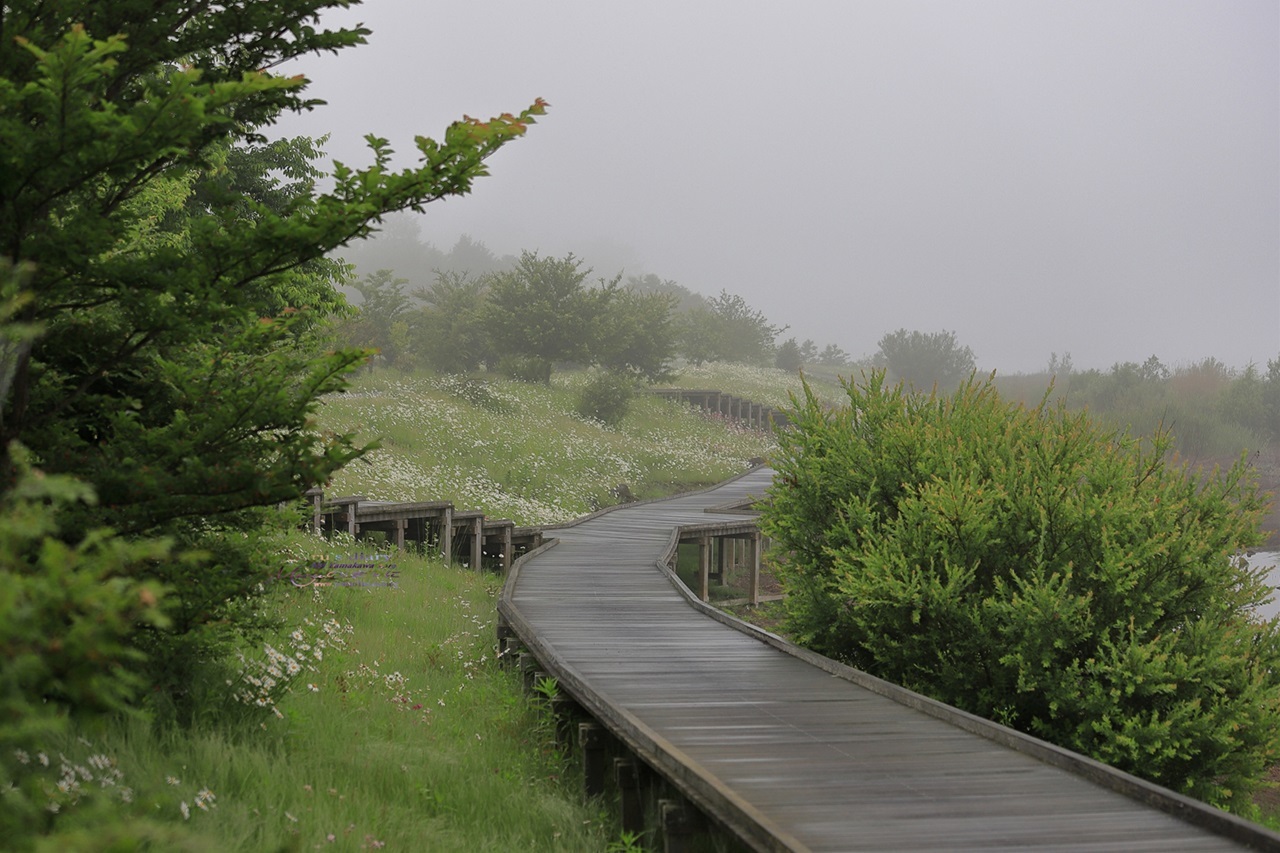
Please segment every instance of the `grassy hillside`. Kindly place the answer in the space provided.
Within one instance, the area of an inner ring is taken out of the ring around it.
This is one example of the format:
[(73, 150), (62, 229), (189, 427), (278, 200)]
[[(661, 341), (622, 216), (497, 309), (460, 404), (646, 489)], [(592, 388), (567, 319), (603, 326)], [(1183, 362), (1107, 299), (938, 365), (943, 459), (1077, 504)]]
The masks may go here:
[[(616, 431), (574, 413), (578, 390), (587, 380), (586, 373), (557, 374), (550, 387), (497, 378), (469, 378), (385, 371), (363, 375), (349, 392), (328, 399), (322, 412), (321, 427), (336, 431), (357, 431), (363, 439), (380, 439), (382, 447), (336, 475), (327, 492), (332, 495), (360, 494), (382, 500), (452, 500), (456, 505), (529, 525), (562, 522), (617, 501), (610, 492), (622, 483), (640, 498), (664, 495), (719, 481), (743, 470), (752, 457), (767, 456), (774, 444), (768, 435), (740, 427), (674, 402), (640, 394)], [(685, 371), (670, 387), (719, 389), (775, 406), (786, 405), (788, 391), (800, 389), (799, 379), (782, 371), (730, 365), (710, 365)], [(823, 385), (823, 394), (835, 400), (838, 389)]]

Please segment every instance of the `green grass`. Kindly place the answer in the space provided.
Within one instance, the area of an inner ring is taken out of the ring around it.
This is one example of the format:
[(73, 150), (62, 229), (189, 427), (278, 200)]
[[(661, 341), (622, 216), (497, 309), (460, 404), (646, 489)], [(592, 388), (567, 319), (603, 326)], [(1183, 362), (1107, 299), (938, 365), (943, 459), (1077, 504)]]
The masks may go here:
[[(163, 728), (140, 719), (76, 726), (71, 736), (32, 753), (7, 797), (26, 797), (47, 817), (42, 850), (540, 850), (593, 851), (625, 847), (613, 815), (599, 802), (583, 803), (579, 774), (560, 752), (548, 714), (495, 659), (495, 598), (499, 581), (410, 555), (396, 554), (397, 587), (294, 586), (278, 580), (262, 604), (284, 627), (268, 644), (244, 648), (241, 659), (210, 665), (198, 722), (188, 728)], [(663, 495), (722, 480), (775, 448), (771, 437), (652, 396), (639, 395), (621, 426), (613, 431), (572, 413), (585, 374), (559, 375), (550, 388), (509, 381), (385, 373), (362, 375), (350, 392), (327, 400), (320, 418), (321, 429), (357, 429), (384, 447), (337, 476), (327, 492), (393, 500), (441, 500), (529, 524), (562, 521), (614, 501), (608, 490), (624, 482), (641, 498)], [(368, 549), (293, 533), (279, 538), (279, 563), (296, 567)], [(784, 388), (785, 374), (756, 373), (761, 389), (738, 387), (727, 370), (715, 385), (753, 399), (779, 403), (762, 392), (771, 380)], [(706, 374), (684, 379), (685, 387), (706, 384)]]
[[(396, 556), (399, 587), (278, 587), (268, 605), (289, 624), (270, 646), (303, 661), (298, 675), (263, 691), (232, 671), (223, 693), (194, 728), (159, 731), (141, 721), (117, 724), (48, 747), (49, 768), (33, 757), (28, 768), (46, 777), (67, 828), (77, 824), (77, 809), (96, 818), (95, 832), (57, 836), (55, 849), (97, 850), (110, 832), (150, 838), (160, 849), (225, 850), (602, 850), (618, 835), (597, 807), (582, 803), (580, 783), (556, 748), (547, 714), (523, 694), (516, 672), (500, 667), (494, 653), (494, 579), (403, 554)], [(75, 796), (58, 793), (59, 754), (92, 776)], [(244, 675), (261, 674), (268, 657), (261, 648), (246, 650)], [(317, 543), (300, 535), (291, 540), (295, 559), (311, 559)], [(245, 686), (266, 706), (243, 705), (232, 697)], [(101, 765), (120, 775), (103, 789)], [(116, 817), (115, 829), (104, 829), (103, 814)]]

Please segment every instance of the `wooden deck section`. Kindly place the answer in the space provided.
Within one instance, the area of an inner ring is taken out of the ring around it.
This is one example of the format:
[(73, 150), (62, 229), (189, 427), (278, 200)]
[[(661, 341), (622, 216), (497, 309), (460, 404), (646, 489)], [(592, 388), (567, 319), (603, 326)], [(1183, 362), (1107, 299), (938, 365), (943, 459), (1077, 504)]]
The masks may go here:
[(942, 705), (794, 647), (713, 611), (676, 587), (664, 566), (687, 524), (700, 536), (711, 521), (739, 524), (740, 520), (706, 512), (762, 494), (773, 474), (763, 467), (706, 492), (608, 509), (568, 526), (547, 529), (549, 543), (518, 562), (498, 604), (505, 625), (583, 708), (692, 802), (756, 850), (961, 850), (1184, 851), (1280, 848), (1280, 835), (1084, 758)]

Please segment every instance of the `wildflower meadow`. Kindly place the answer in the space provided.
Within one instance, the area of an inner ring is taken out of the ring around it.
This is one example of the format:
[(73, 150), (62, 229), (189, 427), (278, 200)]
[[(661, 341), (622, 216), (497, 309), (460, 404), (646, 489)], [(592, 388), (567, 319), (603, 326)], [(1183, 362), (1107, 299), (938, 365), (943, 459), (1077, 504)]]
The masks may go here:
[[(323, 428), (336, 432), (357, 431), (364, 440), (379, 439), (381, 448), (335, 474), (327, 493), (334, 495), (361, 494), (377, 500), (443, 500), (525, 524), (561, 523), (613, 502), (609, 492), (624, 482), (637, 497), (652, 497), (722, 480), (746, 468), (751, 457), (767, 456), (774, 447), (772, 436), (672, 402), (640, 394), (618, 430), (575, 414), (573, 398), (588, 374), (557, 374), (550, 387), (507, 380), (383, 372), (363, 375), (349, 392), (327, 398), (321, 417)], [(762, 387), (770, 377), (780, 389), (794, 380), (782, 371), (732, 366), (739, 372), (748, 371)], [(730, 379), (731, 367), (721, 366), (722, 377), (693, 367), (680, 385), (704, 387), (708, 379)], [(725, 380), (726, 391), (738, 387)]]

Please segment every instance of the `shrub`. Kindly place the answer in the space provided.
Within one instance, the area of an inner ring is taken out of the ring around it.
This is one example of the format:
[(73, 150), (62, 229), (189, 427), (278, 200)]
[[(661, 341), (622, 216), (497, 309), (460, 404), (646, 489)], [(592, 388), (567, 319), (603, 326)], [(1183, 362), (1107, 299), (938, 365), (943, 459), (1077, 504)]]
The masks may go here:
[(581, 417), (597, 420), (611, 427), (617, 427), (626, 416), (635, 393), (635, 381), (618, 373), (604, 372), (594, 377), (581, 389), (576, 410)]
[(1273, 592), (1238, 554), (1260, 543), (1263, 500), (1244, 461), (1203, 482), (1164, 461), (1171, 437), (1161, 432), (1147, 444), (1046, 404), (1031, 409), (1001, 401), (990, 381), (965, 383), (949, 397), (909, 395), (876, 372), (861, 386), (845, 384), (849, 406), (830, 411), (807, 392), (791, 416), (797, 428), (780, 435), (776, 481), (762, 527), (777, 545), (790, 625), (801, 641), (866, 671), (1217, 805), (1250, 811), (1249, 791), (1278, 754), (1280, 731), (1280, 624), (1254, 621), (1251, 610)]
[(21, 771), (39, 745), (56, 740), (67, 728), (69, 718), (85, 719), (128, 710), (145, 684), (138, 670), (144, 657), (132, 642), (137, 624), (163, 625), (161, 599), (165, 591), (155, 582), (137, 580), (130, 576), (137, 564), (170, 559), (170, 545), (162, 541), (126, 541), (103, 529), (89, 530), (71, 544), (55, 538), (60, 514), (68, 505), (95, 500), (90, 486), (63, 475), (46, 475), (30, 466), (27, 451), (15, 443), (9, 449), (18, 471), (13, 487), (0, 494), (0, 778), (4, 807), (0, 809), (0, 837), (16, 847), (26, 846), (29, 836), (51, 825), (55, 818), (43, 805), (49, 800), (37, 779)]

